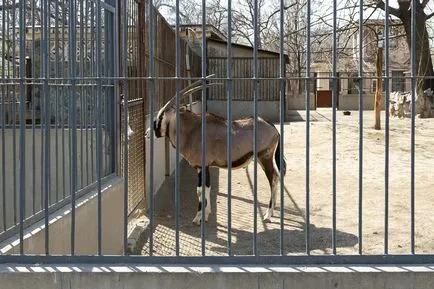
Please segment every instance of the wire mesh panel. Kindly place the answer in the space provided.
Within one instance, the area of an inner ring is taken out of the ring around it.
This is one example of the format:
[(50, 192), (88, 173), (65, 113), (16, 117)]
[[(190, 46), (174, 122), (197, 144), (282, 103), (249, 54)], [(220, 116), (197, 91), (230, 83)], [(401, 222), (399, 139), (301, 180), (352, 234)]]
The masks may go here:
[[(128, 142), (128, 215), (139, 207), (143, 209), (147, 207), (146, 190), (146, 149), (144, 139), (144, 135), (148, 121), (153, 118), (149, 116), (149, 84), (144, 78), (150, 75), (149, 61), (150, 57), (149, 48), (149, 31), (150, 27), (155, 31), (152, 41), (153, 48), (155, 52), (152, 60), (155, 64), (155, 76), (160, 78), (155, 83), (154, 110), (160, 109), (175, 93), (175, 83), (171, 79), (174, 75), (176, 65), (174, 50), (175, 39), (173, 29), (162, 15), (154, 8), (150, 9), (147, 1), (127, 0), (127, 8), (129, 12), (127, 16), (128, 31), (127, 38), (127, 71), (129, 79), (127, 84), (128, 90), (128, 122), (132, 133)], [(189, 67), (187, 71), (187, 58), (183, 58), (180, 65), (184, 74), (189, 73), (191, 77), (199, 76), (200, 58), (194, 51), (189, 51), (188, 56)], [(183, 39), (181, 53), (187, 56), (187, 49), (191, 49)], [(125, 89), (121, 83), (121, 93), (125, 95)], [(124, 112), (122, 108), (122, 119), (125, 120)], [(123, 165), (124, 158), (122, 154), (121, 161)], [(187, 79), (182, 82), (187, 85)]]

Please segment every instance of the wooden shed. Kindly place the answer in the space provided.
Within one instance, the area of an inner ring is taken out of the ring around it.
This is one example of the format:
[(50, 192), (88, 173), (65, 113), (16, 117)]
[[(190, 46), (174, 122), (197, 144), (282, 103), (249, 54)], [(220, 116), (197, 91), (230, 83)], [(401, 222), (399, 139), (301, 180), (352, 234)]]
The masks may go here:
[[(240, 117), (251, 116), (253, 111), (254, 88), (253, 81), (245, 78), (253, 78), (253, 67), (254, 63), (253, 52), (253, 47), (247, 45), (232, 43), (232, 66), (231, 70), (232, 74), (232, 103), (233, 117)], [(258, 51), (258, 77), (261, 78), (258, 82), (259, 115), (263, 116), (272, 121), (279, 121), (280, 97), (279, 81), (280, 63), (280, 56), (278, 52), (260, 49)], [(227, 78), (227, 63), (228, 59), (227, 48), (228, 45), (226, 37), (217, 29), (211, 25), (207, 25), (207, 74), (214, 74), (219, 78)], [(226, 82), (223, 86), (213, 87), (208, 89), (207, 98), (207, 109), (222, 116), (226, 117), (227, 97)], [(202, 29), (201, 25), (183, 25), (181, 28), (181, 36), (185, 39), (189, 40), (194, 50), (199, 54), (201, 49)], [(285, 67), (288, 62), (288, 58), (285, 54)]]

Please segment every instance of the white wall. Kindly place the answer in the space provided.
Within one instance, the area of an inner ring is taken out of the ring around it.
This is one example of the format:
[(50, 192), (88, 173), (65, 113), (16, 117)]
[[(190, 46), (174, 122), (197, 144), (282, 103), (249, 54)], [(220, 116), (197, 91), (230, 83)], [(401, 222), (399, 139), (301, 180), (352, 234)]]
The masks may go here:
[[(44, 181), (42, 173), (45, 168), (45, 138), (45, 131), (37, 128), (34, 133), (34, 143), (32, 129), (25, 129), (25, 190), (26, 194), (25, 198), (26, 202), (25, 211), (27, 217), (31, 216), (33, 212), (33, 199), (35, 202), (35, 208), (36, 212), (42, 210), (41, 203), (41, 199), (45, 192), (42, 185)], [(65, 129), (62, 134), (62, 130), (50, 129), (50, 165), (49, 169), (50, 183), (50, 204), (55, 203), (57, 198), (62, 199), (63, 195), (68, 196), (70, 193), (70, 166), (71, 162), (70, 155), (70, 129)], [(19, 146), (20, 132), (18, 127), (15, 132), (15, 144), (13, 129), (6, 128), (4, 145), (5, 153), (5, 160), (1, 159), (1, 153), (0, 156), (0, 192), (3, 187), (3, 179), (1, 176), (1, 166), (5, 165), (5, 178), (4, 182), (6, 197), (6, 214), (7, 218), (6, 222), (8, 226), (14, 225), (14, 196), (15, 194), (17, 213), (18, 214), (20, 175), (20, 163)], [(89, 183), (96, 181), (96, 133), (95, 129), (82, 130), (76, 129), (77, 151), (76, 157), (77, 163), (77, 184), (79, 190), (84, 187)], [(102, 163), (104, 169), (107, 159), (108, 146), (103, 144)], [(0, 139), (0, 153), (3, 149), (3, 143)], [(0, 208), (4, 207), (0, 197)], [(3, 214), (0, 214), (0, 223), (2, 219)], [(15, 191), (14, 188), (14, 176), (15, 178)], [(33, 156), (33, 148), (36, 154)], [(15, 160), (15, 170), (13, 169)], [(103, 171), (103, 176), (107, 171)], [(91, 180), (93, 174), (94, 180)]]
[[(176, 151), (172, 146), (168, 140), (169, 139), (165, 138), (154, 138), (154, 179), (153, 183), (154, 189), (154, 195), (156, 195), (159, 189), (163, 184), (167, 177), (168, 177), (173, 173), (175, 169)], [(149, 196), (150, 192), (150, 156), (150, 140), (145, 138), (146, 144), (146, 191)], [(192, 111), (197, 113), (201, 111), (201, 102), (195, 102), (192, 107)], [(146, 118), (146, 127), (149, 127), (149, 120), (150, 122), (149, 115)], [(148, 197), (148, 209), (150, 205), (149, 202), (150, 198)], [(182, 160), (182, 156), (180, 156), (180, 160)]]
[[(102, 253), (108, 255), (122, 254), (123, 244), (123, 180), (119, 177), (110, 177), (107, 181), (102, 184), (102, 232)], [(76, 201), (76, 213), (75, 224), (76, 228), (75, 243), (75, 250), (77, 255), (92, 255), (97, 254), (97, 234), (98, 230), (97, 199), (97, 191), (93, 190)], [(72, 219), (71, 216), (71, 206), (67, 205), (49, 216), (49, 242), (50, 254), (70, 254), (70, 236)], [(41, 220), (24, 231), (24, 254), (45, 254), (45, 231), (44, 220)], [(0, 254), (15, 254), (19, 253), (19, 236), (15, 236), (0, 244)]]
[[(264, 118), (269, 121), (275, 122), (279, 122), (280, 110), (280, 101), (258, 101), (258, 115)], [(253, 116), (253, 101), (232, 101), (232, 117), (233, 119)], [(227, 101), (207, 101), (207, 110), (220, 116), (227, 119)]]

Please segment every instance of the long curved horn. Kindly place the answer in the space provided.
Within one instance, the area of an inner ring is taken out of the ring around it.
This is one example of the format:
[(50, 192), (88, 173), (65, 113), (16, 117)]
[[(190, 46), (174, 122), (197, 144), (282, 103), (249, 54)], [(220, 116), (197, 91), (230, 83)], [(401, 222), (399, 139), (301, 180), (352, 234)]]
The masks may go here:
[[(205, 87), (201, 86), (197, 86), (195, 87), (190, 89), (184, 92), (181, 96), (182, 97), (195, 92), (203, 89)], [(205, 88), (208, 88), (209, 87), (223, 85), (223, 83), (208, 83), (210, 84), (206, 84)]]
[[(202, 79), (200, 79), (189, 85), (180, 91), (179, 90), (179, 95), (181, 96), (185, 95), (185, 92), (194, 87), (198, 86), (202, 83)], [(173, 106), (173, 104), (176, 100), (176, 93), (159, 111), (157, 115), (158, 116), (160, 116), (162, 112), (163, 112), (169, 107)], [(206, 76), (206, 79), (208, 79), (216, 75), (214, 74)]]

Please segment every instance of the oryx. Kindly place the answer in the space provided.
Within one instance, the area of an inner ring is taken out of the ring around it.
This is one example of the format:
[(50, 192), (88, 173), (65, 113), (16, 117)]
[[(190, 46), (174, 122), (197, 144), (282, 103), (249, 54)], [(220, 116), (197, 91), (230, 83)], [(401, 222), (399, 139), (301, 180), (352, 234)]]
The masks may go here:
[[(202, 114), (193, 112), (181, 106), (179, 113), (180, 123), (179, 140), (180, 138), (179, 150), (181, 155), (191, 166), (197, 169), (198, 175), (197, 193), (199, 204), (193, 223), (199, 225), (201, 221), (202, 197), (202, 173), (206, 172), (205, 195), (205, 221), (207, 221), (211, 211), (209, 167), (227, 168), (227, 133), (228, 125), (231, 125), (232, 143), (232, 169), (246, 168), (253, 158), (253, 135), (254, 117), (238, 119), (229, 124), (227, 120), (212, 113), (206, 113), (206, 155), (205, 168), (202, 167)], [(280, 134), (274, 125), (258, 116), (257, 121), (257, 151), (258, 161), (267, 176), (271, 189), (271, 196), (267, 212), (263, 220), (268, 220), (273, 216), (276, 200), (276, 196), (279, 173), (286, 174), (286, 165), (285, 160), (280, 168), (280, 150), (279, 146)], [(176, 99), (176, 95), (159, 110), (153, 124), (156, 138), (167, 137), (174, 148), (178, 145), (176, 141), (176, 113), (174, 105)], [(200, 80), (179, 91), (180, 98), (203, 88)], [(145, 136), (149, 137), (150, 129), (148, 129)]]

